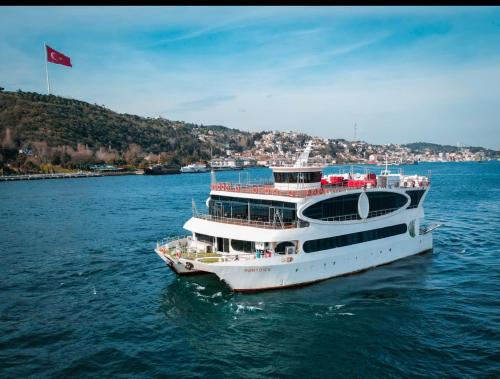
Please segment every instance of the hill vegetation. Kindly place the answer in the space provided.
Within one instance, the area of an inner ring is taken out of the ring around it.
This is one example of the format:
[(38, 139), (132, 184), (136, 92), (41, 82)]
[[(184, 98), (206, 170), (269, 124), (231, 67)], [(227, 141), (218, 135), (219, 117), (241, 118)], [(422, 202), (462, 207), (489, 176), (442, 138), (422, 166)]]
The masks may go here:
[[(264, 160), (276, 157), (285, 157), (293, 160), (299, 152), (296, 148), (302, 146), (312, 138), (316, 141), (314, 153), (321, 162), (352, 163), (383, 158), (388, 154), (397, 161), (417, 156), (429, 158), (439, 153), (450, 153), (450, 159), (457, 159), (456, 152), (462, 154), (459, 147), (421, 142), (402, 145), (375, 145), (360, 141), (355, 143), (340, 139), (314, 138), (305, 133), (266, 131), (251, 133), (216, 125), (207, 126), (158, 118), (140, 117), (135, 115), (118, 113), (99, 105), (62, 97), (22, 91), (6, 92), (0, 86), (0, 174), (30, 173), (62, 171), (70, 169), (86, 169), (95, 164), (112, 164), (131, 169), (140, 168), (158, 162), (184, 165), (198, 161), (208, 161), (211, 156), (225, 155), (226, 151), (239, 152), (248, 157)], [(498, 159), (500, 152), (478, 147), (467, 147), (468, 152), (478, 153), (480, 157)]]
[(212, 150), (215, 155), (227, 149), (239, 151), (253, 145), (253, 134), (220, 126), (206, 126), (168, 120), (161, 118), (145, 118), (128, 114), (120, 114), (98, 105), (61, 97), (30, 92), (1, 92), (0, 94), (0, 164), (4, 171), (33, 172), (42, 170), (48, 166), (60, 166), (68, 168), (83, 168), (93, 164), (126, 164), (140, 167), (152, 162), (187, 164), (196, 161), (209, 159)]

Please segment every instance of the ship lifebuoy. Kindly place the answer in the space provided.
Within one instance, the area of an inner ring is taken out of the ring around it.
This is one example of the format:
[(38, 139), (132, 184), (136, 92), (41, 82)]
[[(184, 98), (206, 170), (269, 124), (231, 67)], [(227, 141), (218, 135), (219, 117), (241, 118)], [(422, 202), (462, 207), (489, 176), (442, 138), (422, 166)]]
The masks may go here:
[(264, 188), (264, 193), (266, 194), (270, 194), (270, 189), (267, 187)]

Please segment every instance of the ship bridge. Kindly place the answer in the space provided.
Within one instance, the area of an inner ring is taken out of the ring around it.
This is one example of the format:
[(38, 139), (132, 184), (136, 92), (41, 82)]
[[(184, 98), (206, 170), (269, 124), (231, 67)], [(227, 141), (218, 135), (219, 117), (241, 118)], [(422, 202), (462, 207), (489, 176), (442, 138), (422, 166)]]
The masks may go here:
[(310, 141), (293, 166), (282, 166), (270, 167), (273, 173), (274, 183), (274, 188), (280, 191), (299, 191), (319, 189), (321, 188), (321, 183), (323, 166), (312, 166), (308, 164), (309, 156), (312, 149), (312, 141)]

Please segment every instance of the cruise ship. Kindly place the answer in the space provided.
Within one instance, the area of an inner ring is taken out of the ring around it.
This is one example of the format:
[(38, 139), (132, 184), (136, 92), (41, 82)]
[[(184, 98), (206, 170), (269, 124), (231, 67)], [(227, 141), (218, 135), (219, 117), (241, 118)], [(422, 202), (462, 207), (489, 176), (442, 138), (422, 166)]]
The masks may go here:
[(208, 213), (198, 213), (193, 203), (193, 216), (183, 225), (190, 235), (172, 238), (157, 242), (155, 251), (178, 275), (206, 273), (214, 274), (232, 290), (238, 292), (253, 292), (302, 285), (357, 272), (398, 260), (416, 254), (432, 251), (433, 245), (432, 232), (438, 225), (423, 227), (424, 212), (423, 203), (430, 188), (429, 176), (393, 174), (386, 167), (378, 176), (374, 173), (333, 175), (323, 175), (323, 167), (310, 165), (308, 159), (312, 146), (310, 142), (292, 166), (271, 167), (274, 181), (258, 184), (217, 182), (213, 172), (210, 194), (206, 202)]

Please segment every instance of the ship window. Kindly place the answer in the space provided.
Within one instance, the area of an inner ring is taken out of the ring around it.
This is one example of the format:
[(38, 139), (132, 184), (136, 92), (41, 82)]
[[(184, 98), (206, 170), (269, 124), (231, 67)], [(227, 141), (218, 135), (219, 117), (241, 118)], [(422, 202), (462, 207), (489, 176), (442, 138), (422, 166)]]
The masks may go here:
[(399, 224), (397, 225), (376, 229), (375, 229), (349, 234), (326, 238), (306, 241), (303, 246), (303, 248), (306, 253), (310, 253), (325, 250), (371, 241), (385, 238), (406, 233), (407, 231), (407, 224)]
[(275, 183), (316, 183), (321, 181), (321, 177), (322, 175), (320, 171), (314, 171), (312, 172), (274, 172), (273, 174)]
[(326, 221), (332, 221), (355, 220), (360, 219), (358, 212), (358, 203), (359, 193), (334, 197), (315, 203), (304, 210), (303, 214), (308, 218)]
[(214, 237), (212, 236), (196, 233), (195, 234), (196, 238), (198, 241), (212, 244), (214, 241)]
[(374, 192), (366, 192), (369, 200), (369, 211), (368, 218), (375, 217), (394, 211), (404, 206), (407, 202), (407, 198), (403, 195), (398, 193), (390, 192), (380, 192), (378, 191)]
[(287, 242), (282, 242), (276, 245), (275, 252), (281, 254), (285, 254), (286, 250), (286, 247), (292, 246), (296, 246), (295, 245), (294, 243), (290, 241), (285, 241)]
[[(296, 215), (296, 204), (280, 201), (276, 201), (257, 199), (250, 199), (213, 195), (209, 200), (209, 214), (218, 217), (223, 217), (266, 222), (272, 222), (276, 219), (280, 219), (287, 223), (295, 222), (297, 218)], [(278, 212), (280, 217), (274, 216)]]
[(409, 190), (405, 192), (410, 196), (411, 200), (411, 202), (409, 206), (408, 205), (408, 209), (417, 208), (419, 204), (421, 199), (425, 192), (425, 190)]
[(250, 241), (237, 240), (233, 239), (231, 241), (231, 246), (233, 250), (237, 251), (250, 253), (255, 251), (255, 243)]
[(225, 238), (217, 237), (217, 251), (228, 252), (229, 252), (229, 239)]

